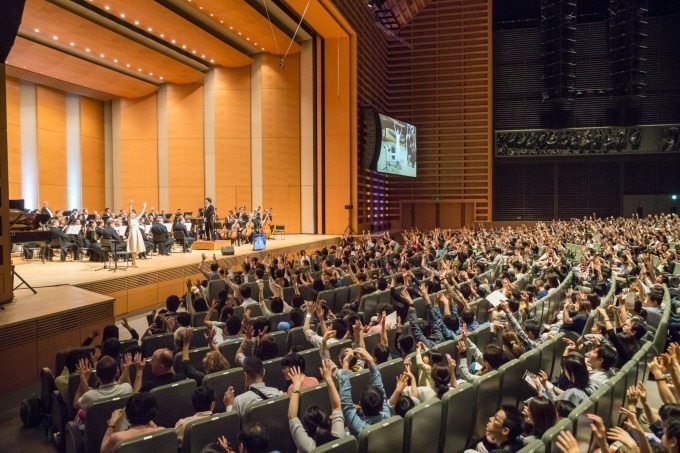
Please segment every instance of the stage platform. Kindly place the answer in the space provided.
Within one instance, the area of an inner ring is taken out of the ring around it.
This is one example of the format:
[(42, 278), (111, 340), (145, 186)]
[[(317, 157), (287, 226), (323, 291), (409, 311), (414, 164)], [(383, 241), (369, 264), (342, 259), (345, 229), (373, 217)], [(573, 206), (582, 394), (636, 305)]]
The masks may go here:
[[(219, 259), (226, 259), (231, 266), (239, 266), (245, 256), (258, 256), (261, 260), (268, 254), (295, 253), (301, 250), (313, 250), (338, 243), (340, 236), (324, 235), (289, 234), (283, 239), (269, 240), (265, 251), (254, 252), (251, 245), (234, 246), (235, 256), (222, 256), (219, 250), (194, 250), (190, 253), (184, 253), (177, 247), (172, 255), (166, 256), (153, 255), (151, 259), (137, 261), (139, 268), (126, 267), (125, 263), (119, 262), (119, 270), (114, 272), (109, 270), (95, 270), (102, 267), (102, 263), (59, 261), (57, 256), (52, 262), (42, 263), (38, 261), (27, 262), (14, 258), (15, 271), (38, 291), (39, 297), (42, 288), (59, 285), (71, 285), (90, 291), (115, 298), (115, 314), (120, 315), (162, 303), (170, 294), (183, 294), (186, 290), (185, 283), (188, 277), (194, 280), (202, 277), (197, 267), (204, 252), (208, 257), (208, 261), (212, 261), (212, 254), (215, 253)], [(22, 303), (26, 297), (33, 296), (29, 289), (22, 287), (13, 293), (18, 303)]]

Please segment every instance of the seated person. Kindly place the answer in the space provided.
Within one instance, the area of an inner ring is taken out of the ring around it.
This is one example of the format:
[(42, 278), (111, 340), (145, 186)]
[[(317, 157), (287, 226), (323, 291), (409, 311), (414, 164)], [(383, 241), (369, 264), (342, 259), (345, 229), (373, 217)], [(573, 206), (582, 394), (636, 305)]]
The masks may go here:
[(178, 438), (179, 446), (181, 447), (186, 426), (189, 422), (212, 415), (215, 404), (215, 393), (213, 389), (203, 386), (199, 386), (194, 391), (191, 398), (192, 404), (195, 411), (194, 415), (180, 419), (176, 424), (174, 428)]
[(123, 409), (114, 410), (108, 422), (108, 427), (101, 443), (101, 453), (113, 453), (117, 444), (125, 440), (164, 429), (155, 425), (152, 420), (155, 418), (157, 411), (157, 405), (155, 397), (147, 393), (137, 393), (130, 396), (126, 404), (125, 415), (130, 425), (128, 430), (116, 432), (116, 425), (123, 415)]
[[(77, 409), (86, 409), (94, 403), (107, 398), (133, 394), (133, 388), (127, 380), (129, 368), (132, 364), (132, 360), (127, 360), (123, 366), (123, 373), (126, 376), (121, 376), (120, 383), (115, 381), (118, 374), (118, 367), (114, 359), (108, 356), (104, 356), (96, 363), (96, 377), (100, 384), (98, 388), (94, 389), (89, 388), (88, 381), (92, 370), (87, 359), (81, 359), (77, 369), (80, 375), (80, 383), (73, 400), (73, 406)], [(135, 378), (135, 391), (138, 391), (141, 386), (144, 363), (139, 353), (135, 358), (135, 367), (137, 372)]]
[[(293, 370), (296, 370), (296, 379), (300, 379), (300, 384), (299, 388), (302, 389), (318, 385), (318, 381), (315, 377), (304, 375), (306, 366), (304, 357), (292, 351), (284, 356), (281, 362), (282, 372), (286, 378), (287, 381), (291, 381)], [(288, 396), (291, 396), (294, 390), (294, 386), (292, 382), (287, 391)]]
[(485, 438), (478, 444), (474, 450), (467, 450), (466, 453), (484, 451), (494, 453), (513, 453), (519, 451), (524, 447), (524, 443), (519, 439), (523, 431), (523, 417), (520, 411), (512, 406), (503, 405), (488, 421), (486, 427)]
[(243, 416), (247, 407), (253, 403), (273, 397), (279, 396), (283, 393), (275, 388), (266, 386), (264, 379), (265, 372), (261, 360), (254, 356), (244, 358), (243, 370), (246, 392), (235, 397), (233, 387), (229, 387), (224, 397), (224, 403), (227, 410), (234, 410)]
[(172, 352), (168, 349), (159, 349), (154, 352), (151, 359), (151, 366), (152, 378), (142, 384), (140, 392), (147, 392), (157, 387), (179, 381), (184, 379), (182, 377), (177, 375), (174, 370), (173, 366), (174, 362), (174, 357)]

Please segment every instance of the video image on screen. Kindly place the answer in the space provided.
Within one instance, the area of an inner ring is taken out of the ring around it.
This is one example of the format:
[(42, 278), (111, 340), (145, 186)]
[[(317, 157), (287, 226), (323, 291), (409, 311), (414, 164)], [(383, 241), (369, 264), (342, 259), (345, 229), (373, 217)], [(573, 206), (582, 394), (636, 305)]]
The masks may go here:
[(379, 157), (377, 163), (377, 170), (380, 172), (412, 177), (416, 177), (417, 173), (417, 165), (416, 128), (414, 125), (401, 121), (395, 119), (385, 115), (379, 114), (381, 125), (381, 140)]

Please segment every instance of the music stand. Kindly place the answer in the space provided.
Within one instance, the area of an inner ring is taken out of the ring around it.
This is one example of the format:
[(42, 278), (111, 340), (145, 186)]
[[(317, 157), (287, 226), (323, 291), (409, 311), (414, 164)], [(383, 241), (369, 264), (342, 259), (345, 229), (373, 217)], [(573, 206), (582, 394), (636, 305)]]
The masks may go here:
[(92, 220), (94, 220), (96, 218), (95, 214), (89, 214), (86, 219), (86, 222)]
[(69, 225), (66, 230), (65, 233), (67, 235), (72, 235), (76, 236), (80, 233), (81, 229), (81, 226), (79, 225)]

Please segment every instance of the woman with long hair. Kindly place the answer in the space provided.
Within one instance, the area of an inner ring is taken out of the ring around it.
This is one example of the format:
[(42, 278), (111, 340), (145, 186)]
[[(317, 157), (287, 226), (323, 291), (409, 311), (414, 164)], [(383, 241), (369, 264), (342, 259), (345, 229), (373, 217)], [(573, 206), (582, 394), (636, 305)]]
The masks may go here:
[(542, 396), (538, 396), (530, 399), (528, 403), (524, 407), (523, 413), (525, 417), (526, 425), (524, 439), (525, 442), (530, 442), (536, 439), (541, 439), (544, 433), (556, 423), (557, 415), (556, 409), (554, 403), (550, 400)]
[(325, 359), (320, 370), (327, 387), (331, 404), (331, 411), (330, 418), (319, 406), (309, 406), (302, 415), (302, 420), (298, 417), (300, 396), (300, 391), (305, 377), (297, 367), (292, 368), (290, 374), (293, 388), (290, 398), (288, 416), (291, 434), (299, 453), (307, 453), (324, 444), (344, 436), (344, 419), (339, 395), (332, 378), (332, 363), (329, 359)]
[(539, 376), (537, 384), (539, 395), (546, 391), (545, 396), (549, 399), (554, 402), (558, 400), (568, 400), (577, 405), (589, 397), (586, 390), (590, 384), (589, 372), (585, 360), (584, 356), (576, 352), (569, 352), (562, 358), (562, 371), (568, 382), (568, 389), (562, 389), (549, 382), (547, 374), (541, 370)]

